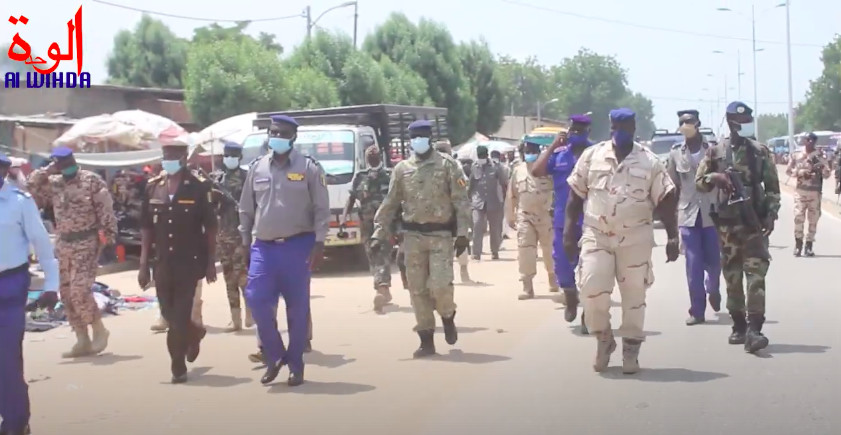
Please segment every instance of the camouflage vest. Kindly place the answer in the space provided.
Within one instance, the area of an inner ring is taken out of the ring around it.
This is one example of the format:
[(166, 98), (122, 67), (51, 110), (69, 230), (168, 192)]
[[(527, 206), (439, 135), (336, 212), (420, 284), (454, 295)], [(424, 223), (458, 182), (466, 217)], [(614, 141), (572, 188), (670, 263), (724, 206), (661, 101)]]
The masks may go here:
[(224, 232), (238, 232), (239, 219), (238, 202), (241, 196), (247, 172), (241, 169), (237, 169), (233, 171), (222, 171), (214, 173), (212, 177), (216, 188), (224, 192), (217, 206), (217, 215), (219, 219), (220, 230)]
[(353, 187), (353, 191), (360, 204), (360, 216), (362, 220), (373, 220), (376, 213), (388, 193), (391, 174), (391, 170), (386, 168), (379, 168), (375, 169), (368, 169), (358, 173)]
[[(731, 147), (729, 138), (725, 140), (710, 150), (714, 153), (715, 172), (724, 172), (729, 168), (736, 172), (741, 180), (744, 187), (744, 196), (750, 198), (750, 203), (759, 218), (766, 214), (762, 207), (765, 202), (764, 188), (762, 184), (762, 174), (763, 144), (748, 139), (746, 144), (738, 148)], [(738, 204), (729, 204), (730, 196), (723, 191), (719, 191), (715, 207), (719, 217), (728, 220), (743, 220), (742, 212)]]

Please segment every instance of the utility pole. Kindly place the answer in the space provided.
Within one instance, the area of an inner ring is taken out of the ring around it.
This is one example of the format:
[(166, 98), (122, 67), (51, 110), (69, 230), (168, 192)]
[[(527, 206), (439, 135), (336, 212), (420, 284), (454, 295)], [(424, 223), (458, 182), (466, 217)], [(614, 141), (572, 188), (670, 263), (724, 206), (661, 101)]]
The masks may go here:
[(358, 23), (358, 1), (354, 1), (354, 21), (353, 36), (353, 40), (354, 48), (357, 48)]
[(788, 131), (790, 152), (793, 154), (795, 150), (794, 141), (795, 122), (794, 117), (795, 116), (793, 99), (792, 78), (792, 67), (791, 44), (790, 19), (790, 1), (786, 1), (785, 5), (786, 11), (786, 34), (787, 56), (788, 88)]
[(309, 41), (311, 37), (312, 28), (313, 26), (312, 24), (311, 7), (307, 5), (304, 12), (307, 23), (307, 40)]
[(758, 122), (759, 118), (758, 103), (757, 66), (756, 55), (757, 51), (756, 44), (756, 28), (755, 9), (755, 5), (752, 4), (751, 14), (752, 26), (752, 41), (753, 63), (753, 87), (754, 105), (753, 110), (756, 115), (755, 133), (758, 140), (760, 135), (759, 131), (760, 127)]
[(741, 100), (741, 78), (742, 74), (741, 67), (741, 63), (740, 50), (737, 50), (737, 91), (738, 99)]

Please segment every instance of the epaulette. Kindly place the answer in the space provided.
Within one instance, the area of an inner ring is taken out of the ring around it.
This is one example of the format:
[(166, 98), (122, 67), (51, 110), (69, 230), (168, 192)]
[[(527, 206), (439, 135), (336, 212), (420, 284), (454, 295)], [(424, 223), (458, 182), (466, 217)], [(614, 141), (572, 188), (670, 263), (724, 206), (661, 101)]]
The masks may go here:
[(163, 175), (161, 174), (158, 175), (153, 177), (149, 179), (147, 183), (149, 184), (156, 183), (162, 180), (163, 179)]
[(303, 156), (307, 159), (314, 163), (316, 166), (320, 168), (321, 166), (318, 160), (313, 157), (309, 155), (304, 154)]

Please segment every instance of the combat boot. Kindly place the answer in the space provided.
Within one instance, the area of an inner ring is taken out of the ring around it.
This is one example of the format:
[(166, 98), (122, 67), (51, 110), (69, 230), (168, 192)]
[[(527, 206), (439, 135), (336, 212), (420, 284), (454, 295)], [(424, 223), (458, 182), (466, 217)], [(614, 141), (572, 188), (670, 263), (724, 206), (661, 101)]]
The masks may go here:
[(231, 308), (231, 317), (232, 321), (228, 328), (224, 331), (228, 333), (236, 332), (242, 330), (242, 318), (241, 314), (242, 310), (239, 308)]
[(448, 344), (453, 345), (457, 343), (458, 337), (458, 332), (454, 320), (456, 314), (455, 312), (448, 318), (444, 318), (442, 315), (442, 320), (445, 336), (445, 340)]
[(87, 356), (93, 353), (91, 340), (86, 326), (81, 328), (74, 329), (77, 341), (73, 346), (70, 351), (62, 354), (62, 358), (75, 358)]
[(94, 354), (98, 354), (102, 352), (107, 348), (108, 344), (108, 340), (110, 336), (110, 332), (106, 329), (101, 319), (97, 319), (91, 326), (93, 334), (93, 338), (91, 347)]
[(623, 373), (628, 375), (637, 373), (640, 369), (639, 363), (638, 361), (639, 353), (642, 341), (635, 339), (623, 338)]
[[(469, 284), (473, 282), (471, 279), (467, 265), (463, 265), (461, 266), (460, 267), (460, 274), (461, 282), (464, 284)], [(409, 287), (406, 285), (404, 285), (404, 287)]]
[(168, 322), (162, 317), (164, 316), (159, 316), (155, 323), (150, 327), (150, 330), (154, 332), (166, 332), (169, 327)]
[(565, 288), (563, 293), (566, 304), (564, 315), (566, 322), (572, 322), (576, 319), (577, 315), (577, 311), (579, 303), (579, 297), (577, 289), (573, 288)]
[(758, 315), (751, 315), (744, 346), (747, 353), (755, 353), (767, 347), (769, 343), (769, 339), (761, 333), (762, 327), (764, 323), (764, 316)]
[(557, 281), (556, 275), (553, 273), (548, 275), (549, 283), (550, 288), (549, 289), (550, 293), (556, 293), (560, 292), (560, 288)]
[(518, 300), (528, 300), (534, 298), (534, 290), (532, 278), (523, 278), (522, 281), (523, 293), (518, 296)]
[(805, 256), (808, 257), (814, 257), (813, 245), (813, 241), (807, 241), (805, 244)]
[(383, 308), (391, 301), (391, 297), (390, 292), (387, 286), (380, 286), (377, 290), (377, 294), (376, 294), (373, 302), (374, 306), (374, 311), (380, 314), (384, 313), (383, 312)]
[(613, 334), (612, 330), (598, 332), (596, 335), (597, 341), (597, 352), (593, 366), (594, 372), (604, 372), (608, 367), (611, 354), (616, 350), (617, 344)]
[(801, 256), (802, 249), (803, 247), (803, 243), (802, 239), (796, 239), (795, 242), (795, 246), (793, 254), (796, 258)]
[(430, 356), (435, 355), (436, 352), (434, 342), (434, 330), (429, 330), (425, 331), (418, 331), (418, 335), (420, 339), (420, 347), (414, 352), (413, 356), (415, 359), (422, 358)]
[(746, 340), (747, 324), (746, 318), (744, 312), (731, 312), (731, 317), (733, 321), (732, 333), (729, 338), (729, 344), (736, 345), (745, 344)]
[(251, 328), (255, 323), (252, 314), (251, 309), (247, 306), (246, 305), (245, 312), (245, 318), (244, 322), (245, 328)]

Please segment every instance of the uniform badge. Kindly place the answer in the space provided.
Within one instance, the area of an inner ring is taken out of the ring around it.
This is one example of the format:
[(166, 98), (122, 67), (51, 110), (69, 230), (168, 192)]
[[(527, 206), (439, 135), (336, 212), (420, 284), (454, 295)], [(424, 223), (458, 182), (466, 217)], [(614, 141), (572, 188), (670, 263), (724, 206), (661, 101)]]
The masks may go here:
[(737, 111), (737, 113), (741, 114), (745, 112), (745, 108), (743, 106), (739, 106), (736, 111)]
[[(177, 203), (180, 204), (191, 204), (189, 205), (195, 204), (195, 201), (193, 200), (178, 200)], [(209, 193), (208, 195), (208, 199), (212, 198), (211, 197)]]
[(298, 173), (288, 173), (286, 178), (290, 181), (300, 181), (304, 180), (304, 174)]
[(465, 181), (462, 177), (459, 177), (457, 181), (458, 184), (462, 187), (466, 187), (467, 183)]

